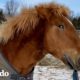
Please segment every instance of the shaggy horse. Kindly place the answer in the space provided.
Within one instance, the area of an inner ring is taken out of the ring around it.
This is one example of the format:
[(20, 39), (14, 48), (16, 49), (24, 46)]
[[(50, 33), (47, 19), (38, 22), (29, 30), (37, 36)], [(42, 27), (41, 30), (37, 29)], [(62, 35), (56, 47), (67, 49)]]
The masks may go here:
[(65, 64), (66, 62), (64, 56), (64, 55), (68, 55), (69, 57), (74, 63), (77, 69), (80, 69), (80, 40), (75, 28), (69, 19), (69, 10), (65, 7), (61, 5), (52, 3), (53, 4), (45, 4), (37, 6), (34, 7), (36, 8), (23, 9), (21, 13), (18, 15), (14, 17), (13, 17), (6, 22), (2, 25), (0, 27), (0, 48), (4, 56), (12, 66), (19, 74), (24, 75), (29, 73), (36, 64), (39, 61), (48, 53), (49, 53), (54, 56), (58, 58), (64, 62)]

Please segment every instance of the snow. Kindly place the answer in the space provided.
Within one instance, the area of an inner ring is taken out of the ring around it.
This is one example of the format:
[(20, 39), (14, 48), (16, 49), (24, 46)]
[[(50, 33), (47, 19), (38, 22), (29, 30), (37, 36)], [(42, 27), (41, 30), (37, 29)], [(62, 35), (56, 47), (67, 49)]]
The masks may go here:
[[(73, 72), (74, 71), (67, 68), (62, 68), (64, 69), (60, 68), (56, 68), (53, 66), (36, 66), (34, 72), (34, 78), (33, 76), (34, 79), (32, 80), (73, 80), (72, 76)], [(78, 72), (79, 74), (79, 80), (80, 78), (80, 72)]]

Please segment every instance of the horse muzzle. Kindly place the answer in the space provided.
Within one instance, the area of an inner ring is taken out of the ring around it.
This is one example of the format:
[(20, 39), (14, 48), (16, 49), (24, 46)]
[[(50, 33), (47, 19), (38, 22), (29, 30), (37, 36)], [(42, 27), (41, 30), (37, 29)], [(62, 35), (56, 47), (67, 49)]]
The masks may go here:
[(68, 66), (72, 69), (76, 70), (80, 70), (80, 57), (76, 58), (75, 59), (70, 57), (66, 54), (64, 54), (64, 59)]

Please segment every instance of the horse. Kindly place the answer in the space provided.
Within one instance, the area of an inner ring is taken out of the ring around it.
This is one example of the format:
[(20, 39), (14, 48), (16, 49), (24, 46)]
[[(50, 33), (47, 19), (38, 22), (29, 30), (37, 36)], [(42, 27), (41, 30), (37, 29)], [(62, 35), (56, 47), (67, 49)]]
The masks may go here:
[(47, 4), (41, 4), (37, 6), (30, 8), (26, 8), (22, 9), (21, 13), (15, 16), (3, 23), (0, 27), (0, 49), (2, 53), (1, 53), (4, 57), (12, 66), (18, 73), (24, 76), (30, 72), (36, 64), (38, 62), (46, 55), (49, 53), (55, 57), (61, 60), (67, 65), (68, 65), (66, 61), (64, 56), (67, 55), (72, 60), (75, 65), (78, 71), (80, 68), (80, 39), (76, 30), (74, 26), (70, 20), (69, 16), (70, 14), (70, 10), (66, 7), (62, 5), (54, 3), (49, 3)]

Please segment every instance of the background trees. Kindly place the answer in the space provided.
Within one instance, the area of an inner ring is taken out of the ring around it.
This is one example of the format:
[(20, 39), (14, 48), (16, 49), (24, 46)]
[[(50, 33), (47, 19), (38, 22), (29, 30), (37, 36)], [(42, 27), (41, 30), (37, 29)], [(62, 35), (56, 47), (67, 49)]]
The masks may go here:
[(80, 16), (76, 17), (78, 16), (76, 16), (71, 19), (72, 21), (72, 22), (76, 28), (76, 29), (80, 29)]
[(5, 5), (6, 14), (9, 16), (14, 16), (17, 12), (19, 6), (18, 2), (15, 1), (17, 0), (8, 0)]
[(6, 19), (3, 13), (3, 11), (4, 10), (0, 9), (0, 23), (1, 25), (2, 21), (6, 21)]

